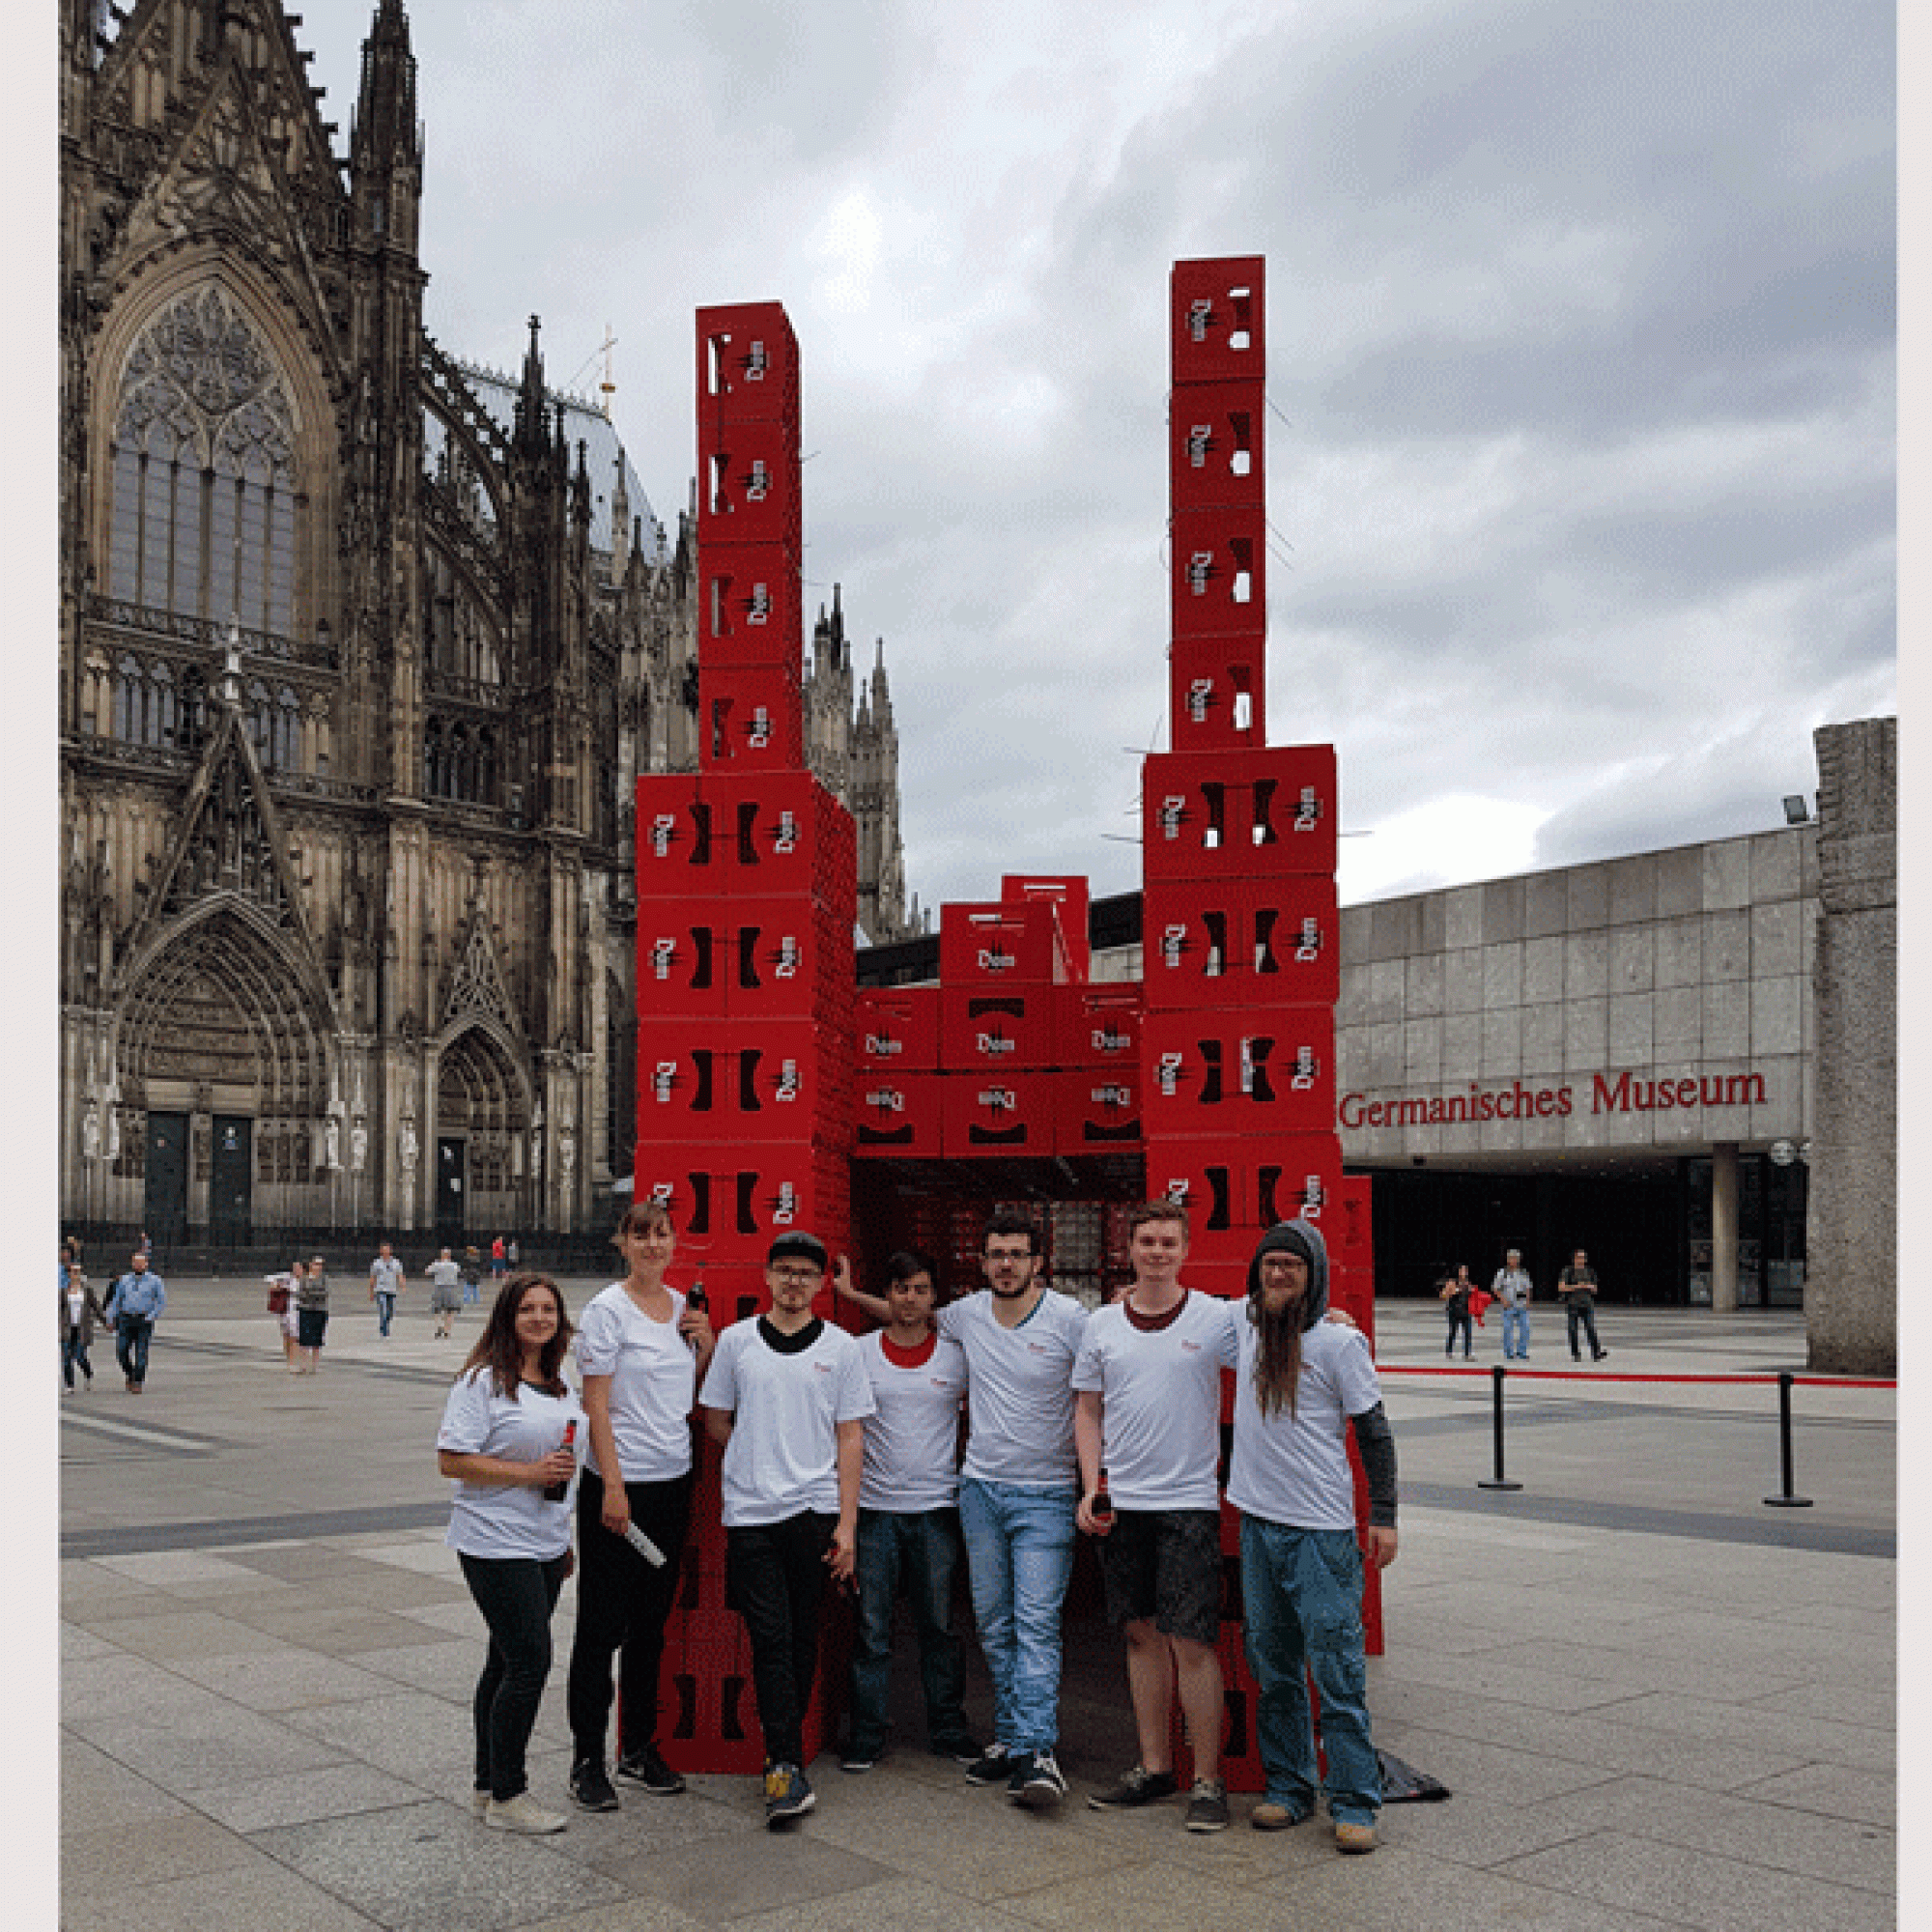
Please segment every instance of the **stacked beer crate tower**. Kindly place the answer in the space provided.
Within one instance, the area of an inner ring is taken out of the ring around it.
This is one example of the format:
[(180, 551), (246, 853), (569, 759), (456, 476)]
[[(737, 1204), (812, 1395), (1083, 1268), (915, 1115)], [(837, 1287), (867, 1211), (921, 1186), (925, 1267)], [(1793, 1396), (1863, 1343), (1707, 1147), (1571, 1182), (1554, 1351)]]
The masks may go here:
[[(762, 1261), (772, 1238), (788, 1228), (806, 1229), (849, 1253), (849, 1161), (852, 1148), (857, 885), (854, 819), (805, 766), (802, 719), (800, 371), (797, 342), (781, 303), (699, 309), (697, 342), (700, 756), (696, 773), (642, 776), (637, 785), (639, 1052), (637, 1198), (664, 1201), (678, 1232), (678, 1280), (701, 1273), (718, 1328), (756, 1312), (764, 1296)], [(668, 1634), (662, 1694), (668, 1756), (682, 1767), (717, 1772), (758, 1771), (763, 1758), (740, 1619), (725, 1607), (717, 1454), (703, 1444), (682, 1595)], [(807, 1757), (825, 1741), (823, 1690), (807, 1713)]]
[[(1330, 1247), (1333, 1302), (1372, 1332), (1367, 1181), (1344, 1182), (1335, 1121), (1333, 1006), (1339, 990), (1336, 760), (1332, 745), (1267, 747), (1265, 733), (1264, 262), (1258, 257), (1177, 263), (1171, 279), (1171, 752), (1148, 755), (1143, 772), (1143, 1085), (1148, 1192), (1184, 1200), (1192, 1227), (1186, 1280), (1194, 1289), (1240, 1297), (1258, 1236), (1276, 1221), (1302, 1215), (1321, 1226)], [(1230, 1719), (1223, 1766), (1235, 1789), (1262, 1788), (1253, 1732), (1254, 1690), (1232, 1620), (1223, 1642)], [(1236, 1515), (1223, 1505), (1223, 1545), (1236, 1617)], [(1364, 1602), (1372, 1650), (1380, 1651), (1378, 1582), (1372, 1580)]]

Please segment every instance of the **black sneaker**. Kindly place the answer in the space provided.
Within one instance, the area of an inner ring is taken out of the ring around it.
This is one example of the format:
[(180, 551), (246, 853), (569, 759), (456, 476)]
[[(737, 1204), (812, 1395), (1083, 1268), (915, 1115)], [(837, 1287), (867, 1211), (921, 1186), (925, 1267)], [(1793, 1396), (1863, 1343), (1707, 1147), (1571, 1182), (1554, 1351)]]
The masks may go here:
[(1137, 1763), (1120, 1777), (1112, 1787), (1089, 1795), (1090, 1807), (1104, 1810), (1130, 1808), (1161, 1801), (1174, 1795), (1179, 1789), (1178, 1780), (1172, 1772), (1150, 1773)]
[(619, 1801), (601, 1760), (585, 1758), (574, 1763), (569, 1774), (568, 1786), (571, 1795), (580, 1807), (594, 1812), (615, 1811), (620, 1808)]
[(1192, 1833), (1211, 1833), (1226, 1830), (1230, 1822), (1230, 1813), (1225, 1785), (1222, 1781), (1198, 1778), (1193, 1786), (1185, 1817), (1185, 1829)]
[(1610, 1351), (1605, 1349), (1597, 1350), (1592, 1360), (1600, 1361), (1606, 1358)]
[(764, 1778), (766, 1819), (768, 1827), (774, 1828), (797, 1818), (815, 1807), (815, 1796), (803, 1770), (795, 1765), (780, 1763), (768, 1767)]
[(615, 1766), (616, 1776), (620, 1778), (639, 1785), (654, 1795), (678, 1795), (687, 1789), (685, 1777), (667, 1765), (654, 1744), (650, 1743), (620, 1755)]
[(1058, 1804), (1067, 1792), (1067, 1785), (1052, 1752), (1037, 1752), (1018, 1755), (1014, 1760), (1015, 1767), (1009, 1783), (1009, 1797), (1027, 1809), (1046, 1809)]
[(930, 1748), (934, 1755), (950, 1758), (955, 1763), (969, 1767), (977, 1765), (983, 1754), (982, 1749), (971, 1737), (963, 1734), (957, 1738), (933, 1740)]
[(983, 1787), (1009, 1783), (1015, 1767), (1016, 1759), (1005, 1745), (996, 1741), (987, 1747), (967, 1769), (965, 1781), (970, 1785)]

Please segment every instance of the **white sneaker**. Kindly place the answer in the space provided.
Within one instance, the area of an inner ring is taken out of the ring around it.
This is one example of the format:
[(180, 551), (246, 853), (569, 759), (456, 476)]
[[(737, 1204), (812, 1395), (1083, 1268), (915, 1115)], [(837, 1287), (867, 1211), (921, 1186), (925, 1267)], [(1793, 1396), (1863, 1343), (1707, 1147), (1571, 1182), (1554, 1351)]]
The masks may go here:
[(484, 1821), (492, 1828), (527, 1834), (543, 1834), (558, 1833), (566, 1829), (568, 1822), (566, 1816), (544, 1809), (526, 1791), (507, 1801), (490, 1801)]

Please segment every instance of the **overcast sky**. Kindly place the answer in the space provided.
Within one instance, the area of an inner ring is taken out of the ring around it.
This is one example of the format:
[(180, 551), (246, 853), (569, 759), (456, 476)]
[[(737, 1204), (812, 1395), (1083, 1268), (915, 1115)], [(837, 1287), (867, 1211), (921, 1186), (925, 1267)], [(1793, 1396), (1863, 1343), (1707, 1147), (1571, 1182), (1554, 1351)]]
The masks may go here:
[[(1099, 894), (1137, 886), (1137, 753), (1165, 747), (1167, 278), (1176, 258), (1258, 253), (1267, 261), (1270, 742), (1334, 741), (1342, 763), (1346, 901), (1776, 826), (1784, 793), (1814, 791), (1813, 726), (1895, 710), (1893, 8), (1861, 0), (418, 0), (411, 14), (428, 154), (421, 240), (429, 330), (455, 354), (513, 370), (537, 311), (552, 383), (594, 388), (607, 324), (614, 332), (615, 421), (660, 517), (673, 528), (693, 473), (693, 309), (707, 302), (781, 299), (803, 345), (808, 621), (838, 581), (863, 664), (883, 636), (900, 736), (909, 878), (924, 903), (995, 895), (1003, 869), (1086, 871)], [(302, 0), (299, 32), (345, 144), (372, 0)]]

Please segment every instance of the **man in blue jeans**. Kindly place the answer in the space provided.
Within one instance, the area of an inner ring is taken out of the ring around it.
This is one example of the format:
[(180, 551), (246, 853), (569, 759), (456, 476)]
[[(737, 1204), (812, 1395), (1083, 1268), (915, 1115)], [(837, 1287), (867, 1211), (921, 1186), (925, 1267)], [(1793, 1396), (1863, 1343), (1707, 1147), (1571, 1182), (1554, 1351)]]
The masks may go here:
[(130, 1271), (118, 1279), (107, 1299), (103, 1313), (116, 1326), (116, 1354), (124, 1373), (128, 1393), (141, 1393), (144, 1385), (153, 1328), (166, 1305), (165, 1286), (160, 1277), (150, 1270), (146, 1244), (131, 1256)]
[[(1366, 1702), (1365, 1637), (1361, 1617), (1363, 1546), (1378, 1569), (1395, 1560), (1396, 1455), (1367, 1341), (1357, 1328), (1323, 1321), (1329, 1291), (1325, 1243), (1312, 1222), (1280, 1223), (1264, 1236), (1250, 1264), (1246, 1309), (1237, 1318), (1233, 1464), (1226, 1496), (1240, 1513), (1241, 1583), (1247, 1658), (1258, 1687), (1256, 1732), (1265, 1778), (1265, 1796), (1249, 1816), (1256, 1830), (1288, 1829), (1311, 1817), (1321, 1790), (1307, 1685), (1311, 1675), (1320, 1700), (1327, 1804), (1339, 1851), (1372, 1852), (1382, 1792)], [(1352, 1428), (1369, 1483), (1371, 1524), (1358, 1545), (1348, 1440)]]
[(1073, 1435), (1074, 1401), (1070, 1378), (1089, 1318), (1080, 1301), (1047, 1288), (1037, 1228), (1024, 1216), (1002, 1213), (987, 1222), (980, 1260), (990, 1293), (970, 1295), (939, 1311), (939, 1335), (963, 1350), (968, 1373), (969, 1436), (959, 1488), (959, 1510), (977, 1625), (995, 1691), (995, 1740), (965, 1774), (974, 1786), (1005, 1785), (1010, 1800), (1030, 1809), (1050, 1808), (1065, 1797), (1067, 1786), (1056, 1760), (1064, 1601), (1072, 1567), (1079, 1485)]

